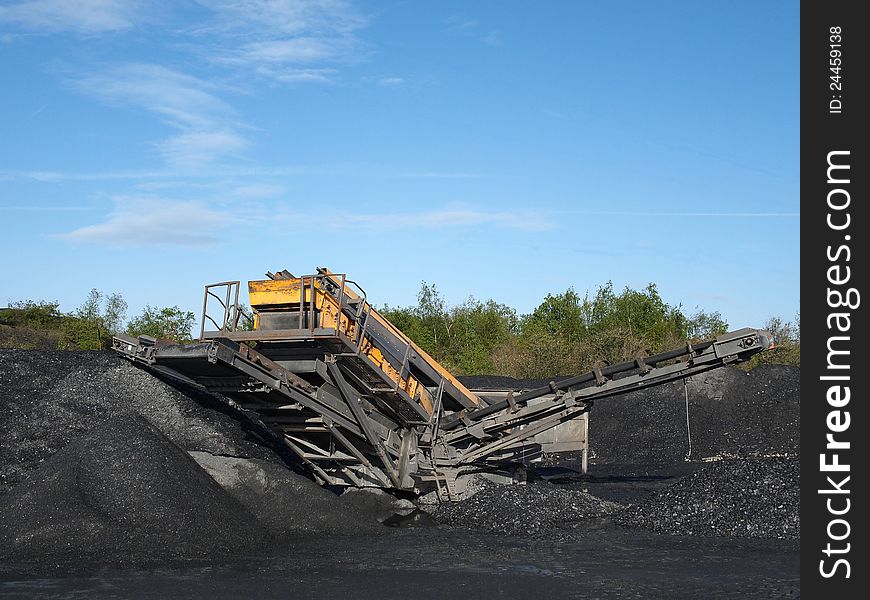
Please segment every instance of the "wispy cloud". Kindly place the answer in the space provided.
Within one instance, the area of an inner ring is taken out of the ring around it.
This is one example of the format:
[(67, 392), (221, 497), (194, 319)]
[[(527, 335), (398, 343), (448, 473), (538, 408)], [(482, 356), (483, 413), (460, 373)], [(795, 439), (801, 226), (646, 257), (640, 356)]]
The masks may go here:
[(153, 170), (131, 170), (80, 172), (30, 170), (0, 170), (0, 181), (25, 180), (50, 183), (69, 181), (141, 181), (156, 180), (148, 184), (157, 187), (172, 185), (158, 180), (185, 178), (184, 185), (194, 185), (193, 180), (231, 178), (249, 179), (295, 177), (350, 177), (396, 179), (462, 179), (488, 177), (484, 174), (471, 172), (426, 170), (414, 171), (402, 171), (387, 165), (357, 164), (300, 164), (298, 165), (238, 167), (216, 167), (199, 169), (195, 171), (180, 173), (175, 169)]
[(352, 4), (343, 0), (195, 0), (201, 5), (213, 11), (217, 17), (213, 23), (203, 28), (203, 32), (227, 31), (244, 32), (251, 28), (260, 30), (268, 35), (302, 35), (308, 32), (324, 32), (351, 33), (366, 24), (366, 19), (353, 8)]
[(48, 107), (48, 103), (44, 103), (36, 109), (21, 121), (26, 122), (34, 118), (43, 112)]
[(377, 84), (381, 86), (398, 86), (403, 84), (405, 80), (401, 77), (390, 76), (392, 77), (382, 77), (377, 80)]
[(497, 30), (486, 30), (478, 20), (469, 18), (463, 14), (457, 13), (447, 18), (445, 22), (447, 33), (473, 38), (480, 40), (489, 45), (495, 46), (500, 44), (500, 32)]
[(0, 211), (15, 212), (67, 212), (88, 211), (95, 210), (95, 207), (91, 206), (51, 205), (40, 206), (38, 205), (0, 205)]
[[(328, 217), (323, 220), (324, 227), (339, 230), (346, 229), (376, 231), (400, 228), (418, 228), (444, 230), (475, 227), (491, 227), (506, 229), (539, 231), (553, 228), (553, 224), (539, 215), (508, 212), (492, 212), (476, 209), (441, 209), (443, 210), (396, 213), (355, 213), (345, 211), (333, 218)], [(291, 212), (275, 218), (298, 222), (300, 215)]]
[(231, 193), (234, 196), (240, 198), (268, 198), (277, 196), (281, 194), (285, 191), (285, 187), (277, 184), (261, 183), (253, 183), (246, 185), (241, 185), (234, 188)]
[[(246, 133), (253, 127), (239, 121), (226, 98), (233, 92), (252, 93), (259, 80), (290, 84), (335, 82), (342, 66), (359, 61), (366, 52), (356, 33), (367, 25), (367, 19), (349, 2), (342, 0), (193, 0), (199, 10), (169, 2), (155, 4), (134, 0), (22, 0), (0, 7), (0, 25), (8, 23), (11, 36), (29, 32), (46, 33), (70, 31), (83, 34), (109, 33), (134, 28), (143, 22), (148, 11), (161, 11), (169, 23), (183, 12), (198, 15), (197, 23), (185, 28), (169, 28), (173, 42), (173, 51), (185, 54), (185, 72), (159, 64), (136, 62), (89, 70), (73, 79), (76, 90), (114, 106), (132, 107), (149, 112), (177, 131), (173, 136), (153, 142), (155, 149), (173, 168), (199, 169), (220, 159), (234, 157), (251, 145)], [(381, 85), (397, 85), (399, 78), (387, 79)], [(45, 107), (38, 108), (28, 119), (37, 116)], [(191, 75), (209, 72), (207, 79)], [(232, 88), (220, 81), (233, 82)]]
[[(273, 207), (263, 211), (252, 205), (246, 206), (244, 214), (234, 207), (215, 207), (201, 201), (177, 201), (160, 197), (116, 197), (114, 208), (102, 221), (52, 236), (69, 242), (95, 244), (118, 247), (153, 245), (172, 246), (207, 246), (220, 243), (225, 239), (221, 234), (230, 224), (237, 227), (273, 225), (288, 222), (298, 223), (302, 217), (293, 210), (282, 211)], [(343, 211), (332, 216), (326, 214), (322, 220), (324, 228), (335, 231), (347, 230), (377, 232), (399, 228), (445, 231), (473, 228), (492, 228), (509, 230), (538, 231), (550, 229), (555, 225), (539, 215), (507, 212), (493, 212), (469, 208), (397, 213), (358, 213)], [(257, 190), (249, 190), (251, 199), (256, 197)]]
[(457, 13), (449, 16), (445, 21), (446, 28), (448, 32), (457, 33), (463, 33), (467, 34), (473, 32), (478, 29), (480, 24), (478, 20), (472, 19), (461, 13)]
[(90, 34), (123, 30), (133, 26), (141, 6), (140, 2), (128, 0), (31, 0), (0, 6), (0, 23), (12, 24), (37, 33), (67, 31), (82, 34)]
[(718, 217), (741, 218), (800, 218), (800, 212), (655, 212), (633, 211), (567, 211), (572, 214), (587, 215), (642, 217)]
[(139, 63), (128, 63), (111, 68), (105, 71), (86, 75), (74, 81), (74, 85), (82, 92), (116, 105), (132, 105), (152, 111), (179, 127), (192, 128), (213, 126), (216, 114), (228, 112), (229, 107), (214, 95), (215, 84), (173, 70), (157, 64)]
[(119, 247), (153, 245), (176, 246), (207, 246), (221, 242), (218, 232), (236, 220), (231, 213), (217, 211), (198, 201), (174, 201), (157, 198), (120, 197), (115, 200), (114, 210), (106, 216), (103, 222), (86, 226), (53, 236), (70, 242), (91, 243)]
[(158, 149), (167, 161), (181, 167), (202, 166), (219, 157), (236, 153), (248, 146), (248, 141), (238, 132), (231, 108), (216, 95), (217, 85), (159, 65), (140, 63), (129, 63), (86, 75), (74, 81), (76, 88), (109, 104), (133, 106), (154, 113), (168, 125), (180, 130), (179, 134), (157, 144)]
[[(211, 22), (190, 32), (200, 39), (201, 49), (210, 61), (283, 82), (330, 82), (336, 73), (335, 65), (359, 60), (361, 44), (355, 33), (368, 23), (350, 3), (339, 0), (197, 0), (212, 12)], [(213, 39), (221, 39), (220, 43), (214, 43)]]
[(249, 145), (249, 141), (234, 131), (192, 131), (180, 134), (158, 144), (161, 153), (168, 162), (183, 168), (195, 168), (211, 162), (215, 157), (231, 155), (238, 153)]

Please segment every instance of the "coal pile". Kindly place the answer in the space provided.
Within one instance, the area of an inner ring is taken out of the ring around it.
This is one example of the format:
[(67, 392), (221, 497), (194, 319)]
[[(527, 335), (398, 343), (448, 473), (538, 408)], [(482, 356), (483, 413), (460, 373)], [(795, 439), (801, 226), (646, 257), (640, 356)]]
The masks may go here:
[[(761, 456), (775, 454), (797, 454), (799, 450), (800, 367), (781, 365), (761, 365), (748, 372), (732, 367), (717, 369), (687, 379), (685, 389), (682, 380), (599, 400), (590, 413), (590, 435), (591, 455), (596, 463), (667, 464), (708, 457)], [(554, 377), (542, 380), (519, 380), (508, 377), (484, 376), (459, 377), (463, 384), (472, 389), (517, 390), (537, 388), (565, 377)], [(688, 390), (690, 428), (687, 432), (685, 396)]]
[(48, 459), (25, 481), (0, 498), (0, 556), (6, 559), (90, 559), (113, 563), (135, 562), (139, 564), (174, 559), (252, 551), (269, 538), (268, 533), (242, 504), (228, 494), (182, 450), (141, 417), (129, 414), (115, 419), (110, 427), (84, 435)]
[(0, 456), (0, 494), (24, 479), (46, 459), (81, 435), (131, 411), (142, 415), (181, 448), (218, 455), (262, 459), (285, 464), (278, 456), (263, 443), (264, 431), (229, 406), (227, 400), (219, 396), (193, 389), (182, 392), (110, 352), (79, 352), (2, 350), (0, 354)]
[(681, 462), (687, 457), (694, 460), (710, 457), (758, 456), (799, 453), (800, 369), (792, 366), (762, 365), (748, 372), (732, 367), (718, 369), (687, 379), (690, 430), (686, 426), (685, 390), (682, 382), (671, 383), (597, 401), (590, 414), (590, 446), (595, 462), (656, 464)]
[(582, 491), (563, 489), (545, 482), (537, 482), (524, 485), (507, 485), (489, 484), (468, 499), (459, 502), (442, 504), (434, 513), (435, 519), (441, 524), (476, 529), (498, 534), (520, 536), (531, 538), (545, 537), (572, 529), (585, 521), (610, 516), (623, 509), (621, 505), (603, 500)]
[[(381, 530), (379, 513), (370, 507), (362, 506), (348, 506), (344, 499), (274, 462), (258, 459), (217, 456), (202, 452), (190, 452), (192, 456), (202, 468), (229, 493), (246, 507), (279, 542), (312, 535), (375, 533)], [(381, 491), (384, 496), (393, 497)]]
[(668, 534), (770, 538), (800, 538), (799, 507), (799, 489), (800, 463), (798, 459), (782, 458), (727, 460), (716, 462), (664, 489), (636, 505), (629, 506), (616, 520), (622, 525), (645, 528)]
[(110, 353), (23, 351), (0, 351), (0, 545), (0, 554), (10, 559), (49, 561), (79, 558), (84, 561), (149, 563), (200, 556), (271, 551), (292, 542), (297, 536), (357, 534), (382, 530), (374, 514), (344, 504), (339, 497), (298, 472), (272, 433), (221, 396), (191, 387), (174, 387)]

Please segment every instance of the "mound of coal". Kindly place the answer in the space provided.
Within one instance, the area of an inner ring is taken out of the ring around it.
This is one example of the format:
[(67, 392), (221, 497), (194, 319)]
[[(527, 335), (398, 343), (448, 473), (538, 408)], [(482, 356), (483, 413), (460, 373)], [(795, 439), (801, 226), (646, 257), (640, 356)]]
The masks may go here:
[(276, 454), (263, 444), (263, 431), (238, 411), (232, 410), (225, 398), (192, 389), (184, 393), (109, 352), (77, 352), (0, 350), (0, 455), (0, 495), (21, 481), (43, 461), (84, 433), (130, 411), (141, 414), (181, 448), (214, 454), (271, 460), (283, 464)]
[(582, 491), (563, 489), (545, 482), (537, 482), (524, 485), (488, 485), (468, 499), (458, 502), (441, 504), (434, 514), (435, 519), (442, 524), (483, 530), (492, 533), (530, 537), (535, 538), (549, 535), (556, 531), (569, 529), (586, 520), (604, 517), (614, 514), (623, 509), (621, 505), (603, 500)]
[[(280, 541), (312, 534), (332, 534), (369, 533), (382, 531), (378, 512), (370, 507), (362, 506), (348, 506), (344, 499), (274, 462), (256, 459), (216, 456), (201, 452), (190, 452), (191, 455), (206, 472), (226, 490), (247, 508), (268, 531)], [(384, 496), (393, 497), (381, 491)]]
[(720, 460), (662, 490), (636, 505), (629, 506), (616, 520), (623, 525), (643, 527), (660, 532), (681, 535), (704, 535), (733, 537), (800, 538), (799, 507), (799, 488), (800, 466), (798, 459), (780, 458)]
[(27, 479), (0, 498), (0, 555), (7, 559), (75, 559), (114, 563), (163, 561), (169, 559), (219, 555), (252, 551), (262, 546), (268, 535), (249, 511), (219, 485), (187, 454), (141, 417), (129, 415), (115, 418), (110, 426), (88, 433), (55, 454)]
[[(590, 445), (595, 462), (644, 463), (648, 464), (680, 462), (688, 456), (693, 459), (720, 456), (760, 456), (774, 454), (797, 454), (799, 450), (800, 368), (780, 365), (762, 365), (748, 372), (732, 367), (719, 369), (687, 379), (689, 407), (689, 430), (686, 425), (685, 389), (682, 382), (666, 384), (597, 401), (590, 414)], [(691, 456), (689, 444), (691, 435)]]
[[(111, 353), (92, 352), (0, 351), (0, 452), (0, 500), (36, 478), (44, 478), (40, 469), (61, 452), (95, 440), (115, 430), (118, 420), (132, 414), (140, 415), (172, 442), (197, 460), (167, 463), (164, 475), (170, 479), (181, 476), (171, 470), (177, 465), (191, 465), (203, 476), (211, 475), (229, 494), (229, 499), (249, 511), (277, 544), (295, 536), (315, 534), (354, 534), (379, 528), (376, 514), (345, 505), (340, 498), (293, 469), (286, 459), (286, 450), (264, 426), (232, 406), (227, 398), (184, 386), (176, 388)], [(61, 478), (55, 485), (58, 497), (62, 496), (61, 486), (69, 486), (71, 495), (77, 494), (75, 479)], [(106, 462), (103, 478), (112, 478), (116, 472), (112, 462)], [(213, 525), (206, 521), (192, 526), (207, 530)], [(146, 512), (133, 512), (129, 519), (147, 516)], [(129, 466), (133, 471), (140, 466), (132, 461)], [(186, 501), (183, 492), (178, 501)]]

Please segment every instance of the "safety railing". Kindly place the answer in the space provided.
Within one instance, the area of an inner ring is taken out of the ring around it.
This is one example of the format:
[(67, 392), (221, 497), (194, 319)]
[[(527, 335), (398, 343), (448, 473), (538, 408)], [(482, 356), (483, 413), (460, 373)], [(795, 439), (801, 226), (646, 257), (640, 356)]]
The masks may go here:
[[(239, 328), (241, 319), (247, 320), (252, 327), (254, 322), (241, 308), (239, 304), (240, 281), (230, 281), (205, 285), (200, 334), (199, 338), (201, 341), (233, 332)], [(214, 329), (206, 329), (209, 323), (214, 326)]]

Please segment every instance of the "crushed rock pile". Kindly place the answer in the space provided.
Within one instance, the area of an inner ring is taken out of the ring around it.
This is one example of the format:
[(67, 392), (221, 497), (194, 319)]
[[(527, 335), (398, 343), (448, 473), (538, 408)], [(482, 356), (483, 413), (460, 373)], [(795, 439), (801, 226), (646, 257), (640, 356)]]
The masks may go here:
[[(722, 456), (756, 456), (799, 453), (800, 395), (800, 367), (781, 365), (761, 365), (748, 372), (732, 367), (716, 369), (687, 379), (691, 441), (691, 459)], [(590, 412), (590, 455), (596, 463), (669, 464), (683, 461), (689, 454), (689, 437), (686, 426), (685, 390), (682, 380), (599, 400)], [(546, 385), (546, 381), (513, 380), (508, 377), (460, 377), (464, 384), (477, 389), (526, 389)]]
[(648, 528), (659, 532), (680, 535), (704, 535), (733, 537), (800, 538), (799, 505), (800, 460), (791, 458), (759, 458), (755, 459), (725, 460), (714, 463), (662, 490), (636, 505), (630, 506), (616, 518), (617, 523), (628, 526)]
[[(258, 459), (215, 456), (208, 453), (194, 451), (189, 453), (209, 475), (234, 497), (245, 506), (272, 535), (284, 539), (314, 534), (370, 533), (379, 531), (382, 517), (379, 511), (367, 506), (351, 506), (345, 499), (274, 462)], [(382, 491), (383, 496), (393, 497)]]
[(112, 427), (85, 434), (47, 460), (26, 480), (0, 498), (0, 556), (7, 559), (31, 559), (49, 555), (53, 558), (97, 559), (103, 562), (146, 562), (253, 551), (270, 535), (240, 502), (228, 494), (182, 450), (141, 417), (133, 414), (114, 419)]
[(0, 354), (0, 437), (4, 442), (0, 447), (0, 493), (21, 481), (44, 460), (87, 431), (129, 411), (141, 414), (180, 447), (212, 454), (279, 461), (275, 453), (261, 443), (261, 432), (221, 397), (192, 389), (186, 394), (109, 352), (79, 352), (2, 350)]
[(571, 529), (584, 521), (610, 516), (624, 509), (619, 504), (600, 499), (582, 491), (563, 489), (545, 482), (536, 482), (523, 485), (508, 485), (488, 484), (468, 499), (458, 502), (441, 504), (434, 514), (436, 521), (443, 524), (482, 530), (492, 533), (536, 538)]
[[(100, 555), (104, 561), (123, 560), (126, 551), (131, 561), (194, 556), (196, 546), (217, 552), (249, 552), (251, 537), (243, 532), (255, 532), (260, 547), (291, 541), (292, 536), (316, 534), (354, 534), (382, 529), (375, 516), (346, 506), (339, 497), (290, 468), (273, 436), (259, 424), (231, 406), (226, 398), (189, 387), (181, 391), (108, 352), (0, 351), (0, 497), (2, 518), (9, 523), (10, 558), (51, 558), (57, 555)], [(236, 543), (217, 535), (210, 545), (185, 536), (187, 528), (209, 532), (223, 523), (226, 514), (228, 535), (238, 535)], [(146, 535), (148, 530), (182, 531), (181, 536), (155, 540)], [(103, 488), (111, 494), (107, 501), (124, 507), (127, 517), (100, 503)], [(139, 551), (158, 541), (166, 548), (144, 558)], [(38, 513), (26, 511), (29, 502), (57, 518), (38, 520)], [(116, 534), (129, 537), (129, 546), (112, 547), (109, 539)], [(192, 492), (178, 482), (189, 480), (195, 488), (205, 477), (211, 486)], [(131, 418), (146, 426), (130, 426)], [(79, 460), (86, 466), (73, 470)], [(55, 509), (47, 504), (62, 503)]]

